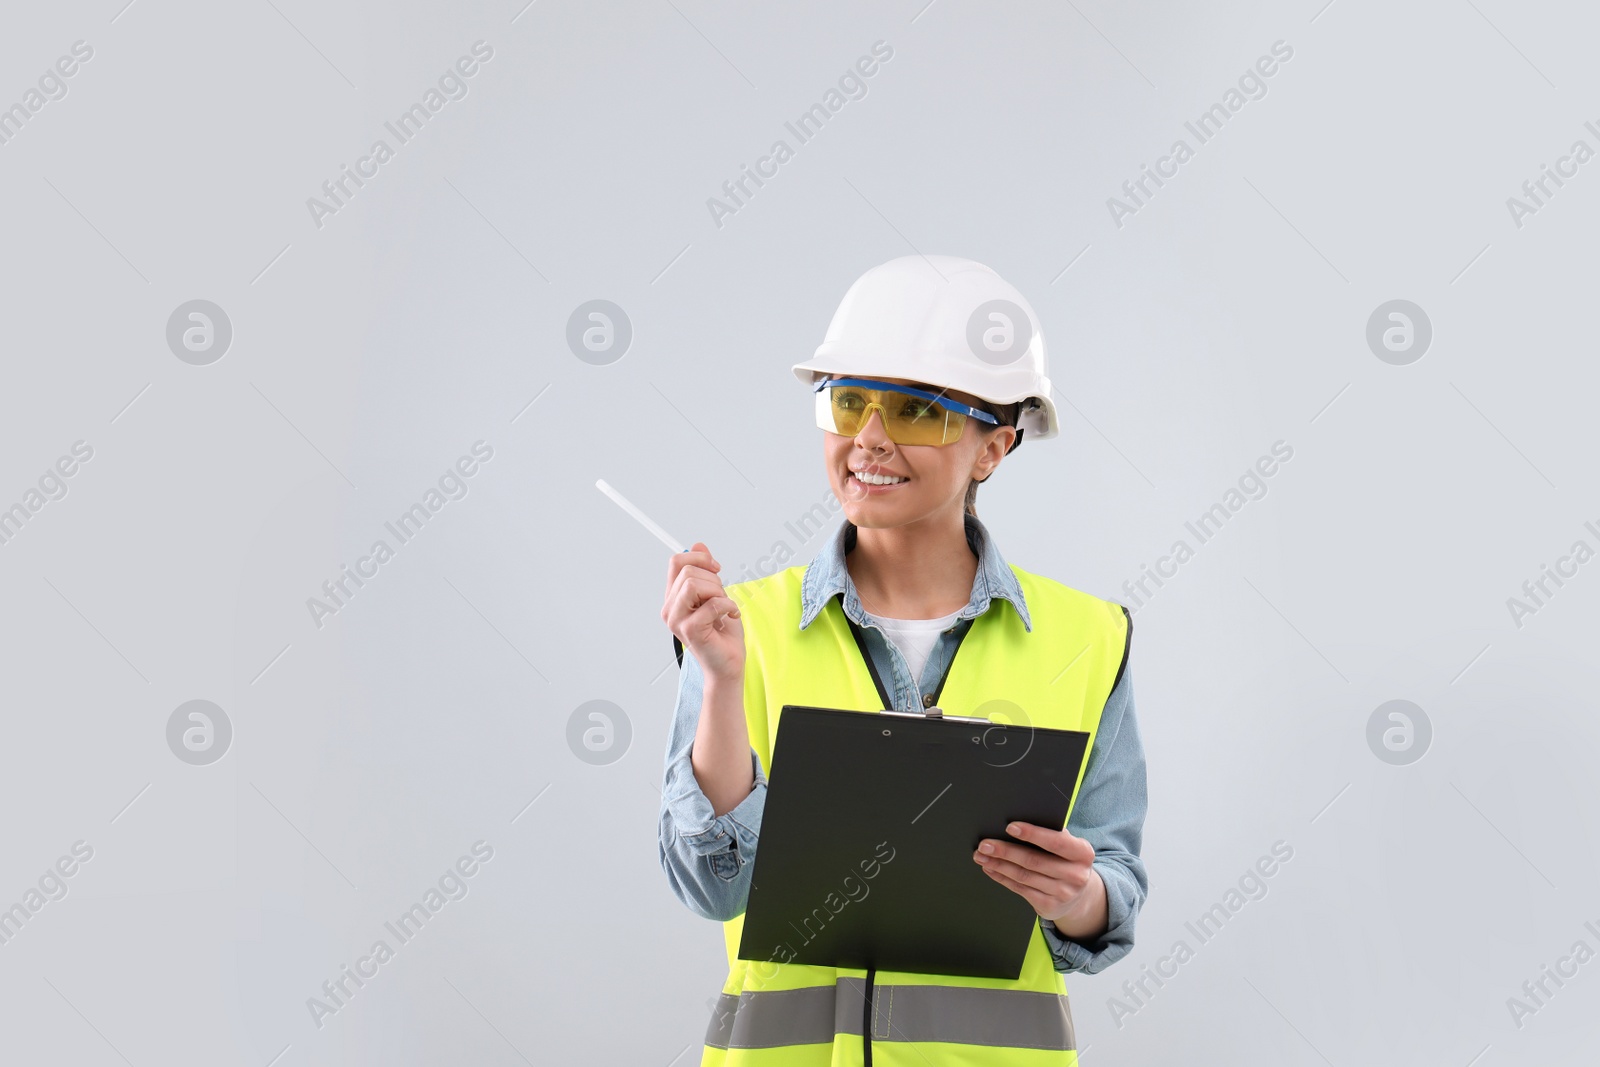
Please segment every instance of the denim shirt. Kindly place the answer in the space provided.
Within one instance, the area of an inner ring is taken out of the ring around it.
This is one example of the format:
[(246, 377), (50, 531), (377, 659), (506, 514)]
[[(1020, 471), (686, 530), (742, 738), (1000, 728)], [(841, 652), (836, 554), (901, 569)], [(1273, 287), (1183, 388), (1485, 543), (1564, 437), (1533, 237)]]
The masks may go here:
[[(1095, 852), (1093, 866), (1106, 888), (1108, 925), (1099, 938), (1083, 942), (1060, 935), (1048, 919), (1039, 923), (1057, 971), (1098, 972), (1132, 951), (1136, 917), (1147, 895), (1147, 873), (1139, 854), (1147, 800), (1145, 759), (1134, 712), (1130, 664), (1126, 667), (1106, 702), (1078, 795), (1067, 825), (1068, 832), (1088, 840)], [(747, 798), (719, 817), (699, 786), (691, 761), (705, 676), (691, 651), (684, 647), (675, 713), (668, 737), (659, 823), (659, 859), (675, 895), (699, 916), (723, 922), (743, 912), (747, 902), (768, 782), (757, 753), (751, 750), (754, 785)], [(807, 568), (802, 579), (802, 629), (809, 625), (830, 599), (842, 594), (844, 614), (862, 629), (872, 660), (898, 711), (921, 711), (939, 684), (963, 636), (976, 617), (989, 610), (1015, 610), (1031, 633), (1031, 622), (1021, 588), (980, 520), (964, 513), (967, 542), (979, 560), (969, 603), (959, 612), (956, 624), (941, 633), (917, 685), (902, 654), (863, 610), (844, 560), (856, 541), (856, 527), (845, 519)], [(992, 604), (997, 597), (1011, 606)]]

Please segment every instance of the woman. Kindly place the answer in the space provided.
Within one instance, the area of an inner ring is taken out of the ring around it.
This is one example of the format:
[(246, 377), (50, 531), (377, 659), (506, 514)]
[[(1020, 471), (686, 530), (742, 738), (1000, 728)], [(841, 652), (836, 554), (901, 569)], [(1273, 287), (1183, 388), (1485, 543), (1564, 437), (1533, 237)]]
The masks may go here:
[[(964, 1064), (1005, 1065), (1077, 1062), (1063, 971), (1097, 972), (1128, 953), (1148, 882), (1139, 852), (1145, 806), (1145, 770), (1127, 667), (1132, 622), (1125, 609), (1006, 563), (974, 510), (976, 489), (1021, 440), (1056, 436), (1057, 425), (1038, 324), (1022, 295), (981, 264), (952, 257), (911, 256), (875, 267), (851, 286), (813, 359), (794, 366), (797, 377), (812, 384), (828, 477), (846, 517), (813, 563), (723, 588), (712, 552), (701, 542), (670, 560), (663, 615), (682, 664), (677, 711), (668, 744), (660, 828), (661, 860), (675, 893), (698, 915), (723, 921), (730, 970), (706, 1033), (702, 1065)], [(1024, 708), (1033, 725), (1090, 732), (1090, 753), (1064, 828), (1017, 824), (973, 853), (974, 869), (1025, 898), (1040, 917), (1016, 981), (747, 961), (736, 957), (779, 712), (785, 703), (973, 715), (996, 699)]]

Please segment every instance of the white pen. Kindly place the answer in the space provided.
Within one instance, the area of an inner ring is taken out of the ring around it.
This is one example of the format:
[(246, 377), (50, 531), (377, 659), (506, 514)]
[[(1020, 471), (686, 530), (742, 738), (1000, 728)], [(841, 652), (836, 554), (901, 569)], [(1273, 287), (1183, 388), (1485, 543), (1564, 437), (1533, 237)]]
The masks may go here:
[(604, 479), (597, 479), (596, 486), (614, 501), (675, 553), (681, 553), (689, 550), (684, 548), (661, 527), (612, 487)]

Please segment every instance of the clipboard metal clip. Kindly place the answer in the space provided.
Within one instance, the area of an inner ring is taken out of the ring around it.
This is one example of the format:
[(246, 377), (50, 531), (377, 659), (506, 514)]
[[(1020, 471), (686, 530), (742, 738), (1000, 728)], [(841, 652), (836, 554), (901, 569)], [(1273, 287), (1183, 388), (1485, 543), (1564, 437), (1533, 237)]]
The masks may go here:
[(952, 715), (946, 715), (941, 708), (936, 705), (919, 712), (906, 712), (889, 709), (884, 709), (880, 714), (922, 719), (934, 719), (945, 721), (991, 724), (991, 719), (979, 717), (968, 717)]

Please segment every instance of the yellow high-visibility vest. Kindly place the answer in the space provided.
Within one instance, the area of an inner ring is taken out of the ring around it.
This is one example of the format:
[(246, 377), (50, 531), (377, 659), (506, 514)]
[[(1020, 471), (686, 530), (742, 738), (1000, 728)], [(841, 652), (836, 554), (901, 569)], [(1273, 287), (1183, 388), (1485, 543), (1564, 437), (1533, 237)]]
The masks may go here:
[[(1076, 1065), (1077, 1057), (1067, 991), (1036, 921), (1017, 980), (873, 971), (838, 968), (738, 959), (744, 914), (723, 923), (729, 971), (705, 1036), (702, 1067), (842, 1067), (870, 1062), (876, 1067), (1018, 1067)], [(1090, 752), (1104, 705), (1125, 667), (1132, 623), (1125, 608), (1008, 564), (1019, 582), (1032, 624), (1031, 633), (1009, 602), (997, 597), (966, 633), (951, 664), (937, 703), (949, 715), (988, 717), (982, 706), (999, 699), (1020, 707), (1035, 726), (1088, 732)], [(750, 742), (768, 769), (783, 704), (877, 711), (884, 706), (863, 647), (834, 595), (807, 628), (801, 631), (803, 565), (725, 588), (740, 606), (746, 646), (744, 704)]]

